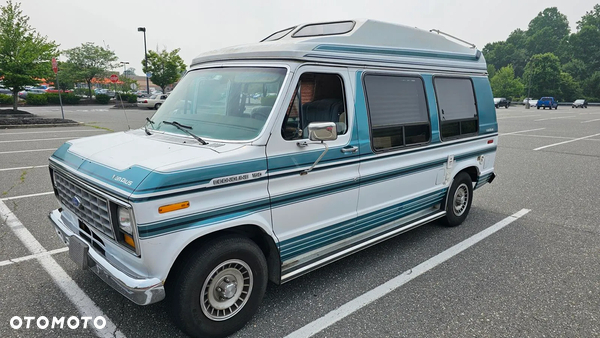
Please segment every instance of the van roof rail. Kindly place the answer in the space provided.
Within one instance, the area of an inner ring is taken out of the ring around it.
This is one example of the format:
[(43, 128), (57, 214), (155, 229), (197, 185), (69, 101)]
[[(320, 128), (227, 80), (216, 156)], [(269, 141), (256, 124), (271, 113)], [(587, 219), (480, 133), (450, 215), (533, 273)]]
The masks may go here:
[(440, 35), (444, 35), (449, 37), (466, 44), (470, 46), (472, 48), (476, 48), (476, 45), (474, 44), (461, 39), (449, 34), (439, 30), (435, 29), (431, 29), (430, 32), (434, 32)]

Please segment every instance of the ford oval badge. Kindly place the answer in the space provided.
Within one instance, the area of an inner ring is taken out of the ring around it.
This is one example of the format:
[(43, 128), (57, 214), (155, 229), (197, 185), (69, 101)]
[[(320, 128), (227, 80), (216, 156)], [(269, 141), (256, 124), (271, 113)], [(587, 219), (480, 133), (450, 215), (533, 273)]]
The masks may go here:
[(75, 207), (79, 208), (82, 204), (81, 205), (81, 201), (77, 196), (73, 196), (71, 199), (71, 201)]

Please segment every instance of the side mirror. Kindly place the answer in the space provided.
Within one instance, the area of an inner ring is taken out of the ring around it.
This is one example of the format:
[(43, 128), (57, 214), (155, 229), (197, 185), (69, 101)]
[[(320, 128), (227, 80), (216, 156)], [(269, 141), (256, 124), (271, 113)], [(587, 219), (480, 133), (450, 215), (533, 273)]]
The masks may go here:
[(335, 122), (313, 122), (308, 125), (309, 139), (312, 141), (331, 141), (337, 139), (337, 130)]

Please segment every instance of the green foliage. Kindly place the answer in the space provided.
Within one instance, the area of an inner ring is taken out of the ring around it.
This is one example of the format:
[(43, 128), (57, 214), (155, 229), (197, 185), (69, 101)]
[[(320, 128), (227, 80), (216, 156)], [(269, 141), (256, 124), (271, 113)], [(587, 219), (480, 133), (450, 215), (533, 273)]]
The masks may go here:
[(58, 54), (56, 43), (39, 34), (29, 24), (29, 17), (23, 14), (19, 3), (13, 3), (12, 0), (8, 0), (4, 6), (0, 6), (0, 68), (4, 86), (12, 88), (14, 96), (13, 109), (17, 110), (18, 92), (28, 85), (37, 85), (40, 78), (47, 78), (52, 75), (51, 64), (52, 57)]
[(490, 82), (494, 96), (495, 97), (501, 97), (508, 98), (512, 100), (522, 95), (524, 88), (524, 86), (518, 78), (515, 78), (514, 70), (512, 65), (499, 69), (491, 79)]
[(582, 93), (579, 85), (573, 78), (570, 74), (561, 71), (560, 78), (560, 91), (561, 95), (559, 97), (561, 101), (573, 101), (581, 97)]
[(95, 97), (95, 99), (96, 103), (101, 104), (108, 104), (110, 100), (110, 96), (109, 96), (105, 94), (97, 94)]
[(523, 77), (526, 83), (527, 91), (529, 93), (528, 97), (538, 97), (547, 96), (560, 97), (561, 95), (560, 87), (561, 75), (561, 67), (559, 58), (551, 53), (546, 53), (544, 54), (537, 54), (531, 57), (525, 68), (525, 72)]
[(584, 83), (583, 88), (583, 92), (584, 96), (585, 96), (591, 100), (596, 101), (600, 101), (600, 71), (595, 71)]
[(582, 61), (578, 59), (573, 59), (562, 66), (562, 71), (567, 73), (571, 75), (576, 81), (580, 81), (584, 80), (588, 76), (586, 64)]
[(592, 26), (597, 28), (600, 29), (600, 4), (596, 4), (593, 8), (592, 11), (587, 12), (582, 16), (581, 20), (577, 22), (577, 29), (580, 30), (585, 26)]
[[(61, 96), (63, 105), (64, 104), (70, 105), (73, 104), (78, 104), (81, 99), (81, 98), (73, 93), (62, 93)], [(47, 101), (50, 104), (59, 104), (60, 102), (58, 93), (46, 93)]]
[(496, 69), (493, 64), (489, 63), (491, 64), (487, 64), (487, 68), (488, 76), (490, 79), (496, 74)]
[(169, 53), (165, 50), (159, 53), (152, 51), (148, 51), (148, 62), (146, 65), (146, 60), (142, 60), (143, 70), (144, 73), (152, 72), (151, 80), (155, 84), (161, 87), (164, 94), (165, 90), (165, 87), (178, 81), (181, 77), (182, 73), (186, 71), (186, 66), (182, 58), (178, 54), (181, 49), (175, 49)]
[(45, 105), (48, 103), (46, 94), (40, 94), (36, 95), (27, 95), (27, 96), (25, 100), (28, 105)]
[(74, 94), (79, 95), (88, 95), (88, 89), (86, 88), (76, 88), (73, 90)]
[(122, 100), (123, 102), (132, 103), (136, 103), (137, 101), (137, 95), (133, 94), (119, 93), (117, 95), (117, 99), (118, 101)]
[(88, 85), (88, 94), (90, 98), (92, 97), (91, 86), (92, 79), (97, 78), (104, 77), (108, 70), (117, 67), (114, 63), (118, 59), (114, 52), (101, 46), (97, 46), (90, 42), (81, 44), (81, 46), (66, 50), (62, 53), (69, 59), (63, 65), (61, 72), (65, 73), (66, 76), (74, 80), (74, 82), (86, 82)]
[(593, 26), (584, 26), (581, 30), (574, 34), (572, 34), (569, 40), (573, 53), (574, 58), (581, 60), (586, 66), (590, 73), (600, 69), (600, 29)]
[(9, 105), (13, 104), (13, 97), (12, 95), (0, 94), (0, 104), (5, 105)]

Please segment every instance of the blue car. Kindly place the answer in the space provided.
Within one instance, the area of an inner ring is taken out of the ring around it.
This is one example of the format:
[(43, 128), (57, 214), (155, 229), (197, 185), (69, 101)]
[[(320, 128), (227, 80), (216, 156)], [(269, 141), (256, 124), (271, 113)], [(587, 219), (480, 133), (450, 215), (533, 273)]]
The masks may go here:
[(552, 97), (542, 97), (542, 98), (538, 100), (536, 105), (539, 110), (541, 106), (545, 110), (547, 106), (550, 109), (554, 108), (556, 110), (558, 106), (558, 102)]

